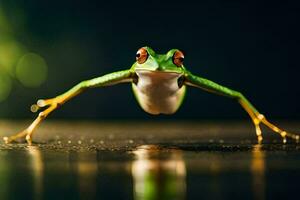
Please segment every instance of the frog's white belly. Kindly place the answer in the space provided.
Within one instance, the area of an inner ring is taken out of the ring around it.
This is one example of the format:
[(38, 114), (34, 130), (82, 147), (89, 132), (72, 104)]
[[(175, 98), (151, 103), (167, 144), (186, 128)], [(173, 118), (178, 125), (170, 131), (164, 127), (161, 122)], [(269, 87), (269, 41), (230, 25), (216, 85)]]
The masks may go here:
[(133, 90), (138, 101), (141, 107), (147, 112), (151, 114), (171, 114), (177, 111), (183, 99), (185, 91), (185, 85), (179, 88), (178, 83), (178, 78), (182, 75), (177, 73), (160, 72), (156, 72), (143, 70), (144, 71), (137, 71), (138, 80), (137, 84), (132, 84)]

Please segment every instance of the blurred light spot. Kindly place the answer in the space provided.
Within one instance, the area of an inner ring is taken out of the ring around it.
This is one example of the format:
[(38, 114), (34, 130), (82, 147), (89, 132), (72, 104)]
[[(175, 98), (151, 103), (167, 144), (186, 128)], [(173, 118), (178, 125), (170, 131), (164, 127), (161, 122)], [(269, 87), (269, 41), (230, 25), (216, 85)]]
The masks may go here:
[(40, 56), (36, 54), (32, 53), (28, 53), (23, 56), (20, 59), (16, 67), (16, 75), (19, 80), (24, 86), (29, 87), (37, 87), (41, 85), (46, 79), (47, 75), (47, 65), (44, 59)]
[(9, 77), (9, 76), (6, 75), (2, 73), (0, 73), (0, 102), (6, 99), (10, 93), (11, 89), (11, 81)]
[(10, 75), (14, 77), (15, 70), (15, 66), (20, 57), (24, 54), (25, 50), (23, 46), (7, 37), (5, 38), (1, 38), (0, 43), (0, 65), (2, 69), (6, 71)]

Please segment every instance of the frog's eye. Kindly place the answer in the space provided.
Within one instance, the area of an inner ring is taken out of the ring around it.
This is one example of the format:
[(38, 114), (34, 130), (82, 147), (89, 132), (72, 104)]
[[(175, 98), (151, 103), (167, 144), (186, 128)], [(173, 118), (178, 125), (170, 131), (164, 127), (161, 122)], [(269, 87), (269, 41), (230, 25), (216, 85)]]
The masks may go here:
[(181, 51), (177, 50), (177, 52), (176, 50), (173, 56), (173, 62), (176, 66), (181, 67), (183, 64), (184, 59), (184, 55)]
[(148, 58), (148, 54), (147, 50), (143, 47), (139, 49), (136, 54), (136, 60), (139, 64), (143, 64), (147, 59)]

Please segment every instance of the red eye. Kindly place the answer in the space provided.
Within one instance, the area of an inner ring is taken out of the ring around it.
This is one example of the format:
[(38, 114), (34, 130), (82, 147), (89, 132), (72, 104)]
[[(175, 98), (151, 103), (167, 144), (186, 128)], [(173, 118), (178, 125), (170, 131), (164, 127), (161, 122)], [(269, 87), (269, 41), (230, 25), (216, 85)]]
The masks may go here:
[(173, 58), (173, 62), (176, 66), (181, 67), (183, 64), (184, 58), (184, 54), (180, 51), (178, 50), (174, 53)]
[(139, 49), (136, 54), (136, 60), (139, 64), (143, 64), (147, 59), (148, 58), (148, 54), (147, 50), (143, 47)]

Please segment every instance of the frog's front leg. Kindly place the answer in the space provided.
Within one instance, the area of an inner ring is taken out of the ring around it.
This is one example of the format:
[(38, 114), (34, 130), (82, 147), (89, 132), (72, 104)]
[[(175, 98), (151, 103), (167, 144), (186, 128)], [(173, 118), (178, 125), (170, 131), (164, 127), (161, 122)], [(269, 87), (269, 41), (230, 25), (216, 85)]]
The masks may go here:
[(43, 100), (38, 100), (37, 104), (32, 105), (31, 108), (32, 111), (35, 112), (44, 107), (48, 107), (39, 113), (37, 118), (23, 131), (15, 135), (8, 137), (3, 137), (5, 143), (9, 143), (16, 140), (16, 139), (25, 137), (29, 145), (32, 143), (32, 135), (34, 131), (40, 122), (44, 119), (53, 111), (59, 107), (72, 98), (83, 92), (85, 90), (89, 88), (100, 87), (105, 86), (112, 85), (123, 82), (132, 82), (132, 74), (130, 70), (123, 70), (125, 71), (120, 71), (112, 73), (96, 78), (90, 80), (84, 81), (78, 84), (65, 93), (54, 98)]
[(207, 79), (199, 77), (188, 72), (185, 76), (185, 84), (188, 85), (200, 88), (209, 92), (233, 98), (238, 100), (238, 101), (251, 118), (254, 124), (258, 141), (259, 142), (261, 142), (263, 138), (262, 136), (262, 132), (259, 125), (262, 123), (268, 127), (275, 132), (281, 135), (282, 136), (284, 144), (286, 141), (286, 137), (288, 137), (294, 139), (298, 141), (300, 137), (299, 136), (299, 135), (288, 132), (281, 129), (276, 126), (268, 121), (265, 117), (265, 116), (258, 112), (254, 106), (244, 97), (244, 95), (239, 92), (236, 91), (220, 85)]

